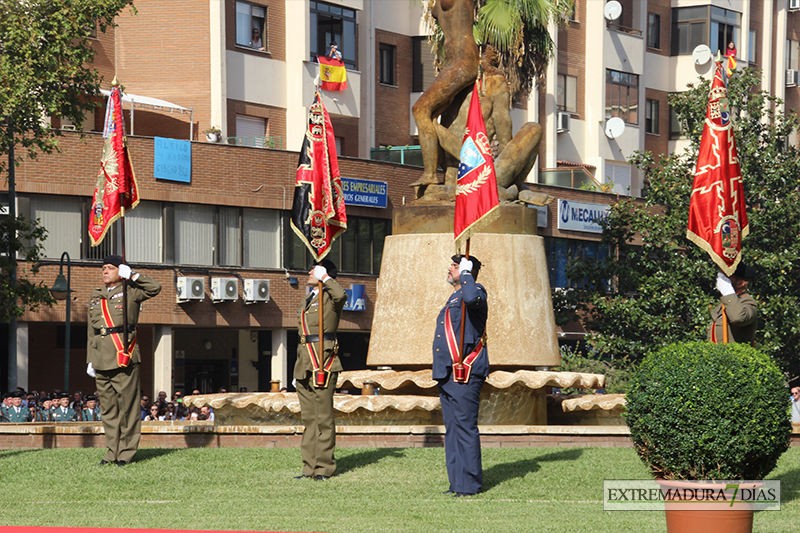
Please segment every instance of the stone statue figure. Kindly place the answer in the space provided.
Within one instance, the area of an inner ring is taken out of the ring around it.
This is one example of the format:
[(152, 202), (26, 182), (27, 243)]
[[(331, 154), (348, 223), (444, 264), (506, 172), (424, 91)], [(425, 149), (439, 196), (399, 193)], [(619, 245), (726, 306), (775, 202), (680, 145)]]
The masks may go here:
[[(474, 0), (437, 0), (430, 12), (442, 28), (447, 64), (415, 104), (412, 109), (418, 129), (424, 169), (421, 179), (413, 184), (418, 202), (453, 201), (462, 140), (475, 79), (481, 69), (483, 78), (481, 105), (488, 137), (496, 142), (495, 166), (500, 200), (510, 202), (518, 200), (535, 205), (546, 205), (553, 197), (525, 189), (523, 183), (535, 162), (542, 134), (541, 125), (527, 122), (513, 138), (510, 112), (511, 98), (509, 87), (503, 71), (498, 68), (500, 54), (488, 45), (481, 56), (474, 40), (472, 28)], [(440, 163), (445, 170), (445, 183), (441, 186), (435, 173)]]

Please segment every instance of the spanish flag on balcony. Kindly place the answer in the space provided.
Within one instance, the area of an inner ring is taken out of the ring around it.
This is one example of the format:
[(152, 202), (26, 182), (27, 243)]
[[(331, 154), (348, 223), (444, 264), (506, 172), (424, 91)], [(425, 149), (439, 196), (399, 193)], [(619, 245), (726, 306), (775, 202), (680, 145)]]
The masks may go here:
[(341, 60), (319, 56), (318, 59), (320, 70), (321, 89), (329, 91), (342, 91), (347, 89), (346, 69), (344, 64)]

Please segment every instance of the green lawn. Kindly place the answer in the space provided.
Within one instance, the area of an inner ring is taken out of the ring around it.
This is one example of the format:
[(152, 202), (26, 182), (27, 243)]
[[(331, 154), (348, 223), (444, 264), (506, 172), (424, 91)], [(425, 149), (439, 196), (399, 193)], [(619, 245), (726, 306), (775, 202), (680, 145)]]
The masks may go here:
[[(663, 512), (603, 512), (602, 507), (603, 479), (648, 479), (648, 473), (631, 448), (484, 448), (484, 492), (472, 498), (454, 498), (441, 494), (447, 487), (443, 448), (339, 448), (337, 454), (340, 475), (325, 482), (291, 479), (301, 471), (298, 449), (140, 449), (135, 462), (125, 467), (95, 466), (103, 452), (95, 449), (0, 450), (0, 525), (87, 526), (195, 529), (389, 533), (580, 532), (664, 532), (665, 526)], [(800, 447), (787, 452), (769, 479), (782, 479), (782, 511), (756, 513), (755, 532), (796, 533), (800, 518)]]

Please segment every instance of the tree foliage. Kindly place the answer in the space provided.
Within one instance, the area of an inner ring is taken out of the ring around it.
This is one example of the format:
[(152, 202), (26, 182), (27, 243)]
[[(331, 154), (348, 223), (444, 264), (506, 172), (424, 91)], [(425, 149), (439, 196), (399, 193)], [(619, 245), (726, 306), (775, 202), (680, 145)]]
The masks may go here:
[[(114, 25), (114, 17), (124, 8), (132, 4), (132, 0), (0, 0), (0, 119), (0, 174), (8, 181), (11, 175), (9, 164), (19, 165), (23, 157), (35, 158), (38, 152), (49, 153), (57, 152), (60, 130), (51, 128), (47, 119), (54, 116), (81, 125), (87, 111), (96, 106), (91, 99), (99, 93), (101, 78), (92, 64), (95, 54), (90, 36), (95, 30), (103, 32)], [(49, 292), (42, 283), (36, 284), (16, 274), (18, 254), (34, 264), (40, 258), (45, 231), (37, 222), (13, 217), (3, 217), (0, 223), (0, 322), (6, 322), (11, 316), (20, 316), (25, 309), (52, 302)], [(13, 162), (8, 162), (12, 145), (15, 149)]]
[[(537, 77), (542, 77), (555, 48), (548, 27), (551, 22), (564, 23), (573, 8), (574, 0), (474, 0), (476, 13), (473, 29), (475, 40), (478, 44), (488, 44), (497, 49), (501, 57), (500, 68), (504, 71), (509, 83), (512, 96), (515, 100), (527, 98)], [(431, 18), (428, 11), (427, 16), (433, 30), (432, 40), (436, 57), (437, 66), (447, 60), (443, 56), (443, 35), (436, 21)], [(429, 11), (432, 2), (426, 5)]]
[[(125, 7), (132, 4), (132, 0), (0, 0), (0, 80), (0, 155), (6, 155), (12, 142), (23, 148), (28, 157), (35, 158), (37, 151), (51, 153), (57, 150), (59, 130), (51, 128), (45, 117), (58, 117), (81, 125), (87, 111), (96, 105), (89, 99), (99, 93), (101, 79), (91, 64), (95, 55), (89, 34), (96, 28), (103, 33), (112, 26), (114, 17)], [(7, 158), (0, 156), (0, 174), (7, 171)], [(13, 121), (13, 140), (10, 135), (9, 120)]]
[[(717, 268), (705, 252), (685, 238), (691, 191), (710, 87), (706, 79), (669, 98), (690, 142), (685, 150), (657, 157), (650, 153), (637, 153), (629, 161), (641, 170), (645, 182), (644, 203), (626, 199), (611, 207), (609, 218), (603, 222), (603, 242), (613, 249), (610, 259), (601, 263), (584, 260), (571, 261), (568, 275), (574, 280), (586, 280), (583, 289), (575, 289), (555, 302), (562, 318), (582, 311), (593, 334), (587, 339), (592, 352), (597, 356), (638, 358), (667, 344), (705, 339), (710, 321), (708, 307), (719, 299), (714, 283)], [(788, 141), (799, 125), (794, 113), (784, 114), (782, 101), (758, 89), (760, 74), (754, 70), (746, 70), (730, 78), (728, 88), (748, 210), (750, 233), (742, 242), (743, 260), (758, 270), (750, 292), (759, 304), (759, 325), (755, 345), (777, 359), (785, 369), (796, 371), (797, 357), (800, 352), (800, 218), (800, 159), (797, 147)], [(641, 246), (633, 239), (640, 234)]]

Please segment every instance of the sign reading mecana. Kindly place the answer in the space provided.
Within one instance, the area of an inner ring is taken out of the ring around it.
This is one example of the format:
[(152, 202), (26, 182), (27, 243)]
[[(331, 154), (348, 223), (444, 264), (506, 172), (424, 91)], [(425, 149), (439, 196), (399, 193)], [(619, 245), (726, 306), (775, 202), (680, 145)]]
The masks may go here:
[(346, 205), (362, 206), (383, 208), (387, 208), (388, 192), (388, 183), (386, 182), (348, 178), (341, 178), (343, 192)]
[(580, 231), (596, 233), (602, 233), (602, 228), (599, 221), (607, 216), (609, 205), (605, 204), (596, 204), (563, 199), (558, 199), (558, 229)]

